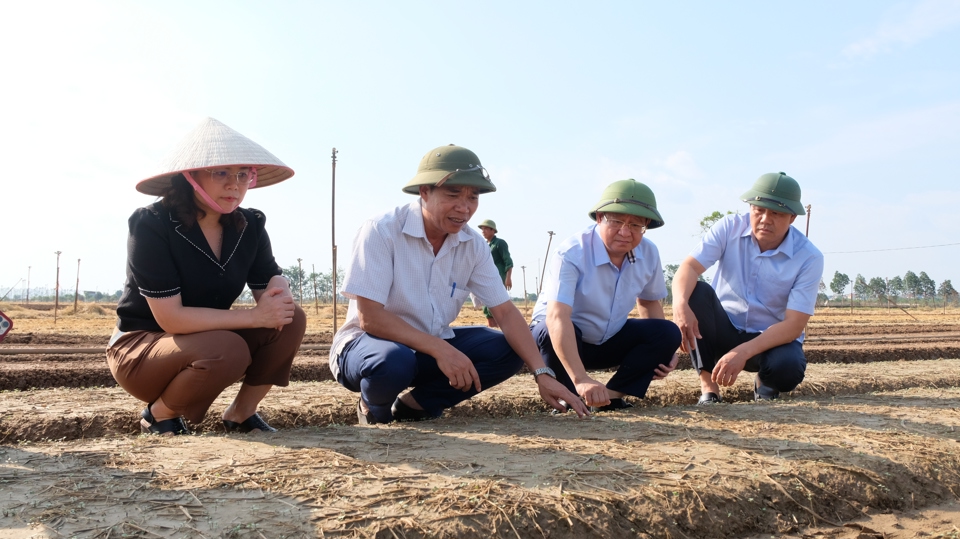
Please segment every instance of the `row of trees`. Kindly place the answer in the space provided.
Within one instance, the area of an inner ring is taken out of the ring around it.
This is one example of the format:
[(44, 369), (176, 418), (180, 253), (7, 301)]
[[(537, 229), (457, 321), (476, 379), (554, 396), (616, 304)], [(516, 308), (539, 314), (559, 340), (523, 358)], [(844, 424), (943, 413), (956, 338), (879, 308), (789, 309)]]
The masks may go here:
[[(316, 301), (320, 303), (333, 303), (333, 273), (332, 268), (328, 273), (306, 272), (299, 264), (283, 269), (283, 275), (288, 279), (294, 297), (299, 304), (308, 303)], [(347, 301), (341, 294), (343, 282), (345, 277), (345, 270), (341, 267), (337, 267), (337, 293), (338, 303)]]
[(873, 277), (869, 279), (858, 273), (852, 281), (848, 275), (836, 271), (829, 287), (837, 296), (846, 297), (852, 291), (854, 298), (858, 299), (863, 302), (873, 300), (884, 302), (888, 300), (895, 302), (900, 298), (905, 298), (926, 304), (944, 304), (958, 301), (960, 296), (949, 279), (943, 281), (939, 285), (923, 271), (918, 274), (908, 270), (903, 277), (897, 276), (890, 278)]

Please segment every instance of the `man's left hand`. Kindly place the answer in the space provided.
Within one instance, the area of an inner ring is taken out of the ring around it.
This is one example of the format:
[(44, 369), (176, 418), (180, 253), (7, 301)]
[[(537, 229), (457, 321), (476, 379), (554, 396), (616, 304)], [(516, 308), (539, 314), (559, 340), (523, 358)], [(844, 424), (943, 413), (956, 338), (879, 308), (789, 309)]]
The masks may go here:
[(713, 382), (721, 386), (732, 386), (735, 382), (740, 372), (742, 372), (748, 358), (734, 350), (729, 352), (720, 358), (712, 372), (711, 378)]
[(658, 380), (663, 379), (671, 372), (676, 369), (679, 359), (677, 353), (674, 353), (671, 360), (669, 364), (667, 365), (660, 364), (654, 371), (653, 380)]
[(569, 405), (577, 414), (581, 418), (591, 415), (585, 403), (577, 396), (572, 393), (562, 384), (552, 377), (545, 375), (541, 375), (536, 378), (541, 398), (558, 411), (565, 412), (566, 408), (557, 401), (561, 399)]

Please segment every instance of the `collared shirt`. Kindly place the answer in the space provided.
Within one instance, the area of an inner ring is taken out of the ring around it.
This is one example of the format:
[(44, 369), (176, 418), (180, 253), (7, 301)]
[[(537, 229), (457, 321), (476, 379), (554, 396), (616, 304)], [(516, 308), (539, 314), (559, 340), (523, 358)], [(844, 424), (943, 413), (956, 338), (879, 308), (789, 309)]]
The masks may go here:
[(346, 322), (334, 337), (330, 355), (330, 368), (336, 378), (339, 369), (336, 358), (347, 343), (363, 334), (359, 324), (356, 298), (361, 297), (383, 304), (387, 311), (398, 316), (417, 330), (444, 339), (451, 339), (455, 334), (449, 326), (456, 318), (466, 298), (473, 293), (487, 305), (498, 306), (510, 300), (491, 257), (490, 249), (480, 234), (465, 225), (458, 234), (448, 235), (436, 256), (426, 235), (419, 200), (364, 222), (356, 236), (343, 287), (343, 295), (350, 299)]
[(220, 260), (215, 256), (198, 224), (188, 228), (178, 220), (159, 202), (137, 209), (128, 220), (129, 231), (126, 282), (117, 309), (120, 331), (163, 331), (157, 322), (145, 298), (162, 298), (180, 295), (183, 306), (228, 309), (247, 285), (251, 290), (264, 290), (271, 278), (282, 273), (272, 254), (271, 243), (264, 227), (266, 219), (260, 210), (237, 208), (247, 222), (240, 231), (231, 225), (224, 226)]
[[(823, 254), (798, 230), (791, 225), (785, 238), (777, 248), (762, 253), (752, 231), (748, 215), (728, 215), (716, 223), (707, 233), (691, 255), (706, 268), (720, 262), (712, 284), (724, 309), (735, 327), (742, 331), (753, 333), (763, 332), (772, 325), (784, 320), (786, 308), (813, 316), (824, 264)], [(803, 334), (797, 340), (803, 342)]]
[(494, 236), (489, 243), (490, 248), (493, 260), (497, 268), (502, 280), (506, 280), (506, 272), (514, 266), (512, 259), (510, 255), (508, 246), (506, 241)]
[(582, 332), (583, 343), (601, 344), (617, 334), (624, 326), (638, 299), (656, 301), (666, 297), (667, 293), (658, 248), (646, 237), (625, 258), (620, 269), (613, 264), (597, 230), (597, 225), (593, 225), (582, 232), (563, 241), (549, 262), (542, 289), (533, 313), (533, 321), (545, 321), (548, 301), (556, 301), (572, 306), (571, 320)]

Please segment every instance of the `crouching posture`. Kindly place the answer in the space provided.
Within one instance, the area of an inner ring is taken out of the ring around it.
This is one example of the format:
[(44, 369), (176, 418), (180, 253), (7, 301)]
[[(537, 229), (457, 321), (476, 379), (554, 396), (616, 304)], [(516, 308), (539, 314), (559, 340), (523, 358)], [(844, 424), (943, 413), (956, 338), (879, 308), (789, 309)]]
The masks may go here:
[[(480, 194), (497, 190), (475, 154), (467, 149), (453, 145), (436, 148), (422, 158), (417, 174), (402, 190), (418, 196), (416, 201), (364, 222), (356, 237), (343, 289), (350, 302), (346, 322), (334, 337), (329, 366), (341, 385), (361, 394), (356, 407), (360, 424), (387, 423), (396, 420), (421, 420), (440, 416), (442, 411), (515, 375), (525, 363), (536, 379), (543, 400), (559, 410), (559, 399), (572, 399), (571, 393), (554, 379), (552, 371), (544, 366), (523, 317), (508, 296), (484, 238), (466, 224), (478, 208)], [(473, 292), (488, 307), (503, 333), (484, 327), (450, 328), (466, 298)], [(583, 404), (575, 410), (586, 415)]]
[[(582, 232), (562, 242), (548, 264), (542, 292), (535, 306), (531, 328), (545, 363), (556, 371), (560, 381), (598, 411), (614, 410), (631, 406), (624, 396), (644, 397), (651, 381), (665, 377), (676, 367), (680, 333), (676, 325), (665, 319), (660, 301), (667, 295), (658, 249), (644, 234), (647, 230), (663, 226), (664, 222), (657, 209), (653, 192), (643, 184), (629, 178), (609, 185), (588, 215), (594, 223)], [(592, 378), (586, 370), (619, 367), (606, 385)], [(640, 319), (628, 318), (635, 304), (639, 310)]]
[[(138, 192), (164, 197), (160, 201), (135, 211), (130, 218), (125, 289), (117, 307), (118, 323), (107, 349), (107, 362), (118, 384), (132, 395), (148, 404), (141, 414), (140, 425), (143, 433), (190, 434), (188, 423), (200, 423), (213, 402), (226, 387), (243, 378), (238, 394), (221, 416), (226, 432), (275, 431), (257, 413), (258, 405), (273, 385), (288, 386), (291, 365), (305, 332), (306, 320), (303, 311), (294, 303), (289, 286), (273, 256), (262, 211), (240, 208), (248, 188), (269, 186), (291, 177), (295, 172), (257, 144), (214, 119), (207, 119), (185, 138), (163, 165), (159, 174), (137, 183)], [(247, 284), (257, 304), (253, 309), (230, 310)]]
[[(762, 175), (741, 198), (750, 205), (749, 215), (728, 215), (712, 226), (699, 245), (682, 263), (673, 280), (673, 317), (683, 334), (683, 349), (689, 351), (700, 378), (701, 390), (700, 404), (723, 402), (719, 386), (732, 386), (742, 371), (757, 372), (754, 382), (754, 400), (778, 399), (780, 392), (793, 390), (804, 378), (806, 361), (802, 348), (804, 328), (814, 309), (824, 263), (822, 254), (801, 232), (791, 226), (797, 215), (805, 215), (800, 199), (801, 189), (794, 179), (781, 172)], [(719, 263), (712, 285), (697, 281), (697, 277), (715, 263)]]

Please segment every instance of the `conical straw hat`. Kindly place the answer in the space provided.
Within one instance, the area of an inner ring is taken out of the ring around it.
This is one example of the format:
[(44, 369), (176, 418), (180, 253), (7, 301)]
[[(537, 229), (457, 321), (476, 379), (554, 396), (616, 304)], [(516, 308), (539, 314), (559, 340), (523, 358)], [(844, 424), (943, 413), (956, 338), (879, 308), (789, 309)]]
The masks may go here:
[(213, 118), (207, 118), (188, 134), (158, 167), (161, 172), (138, 182), (135, 188), (144, 194), (162, 196), (169, 188), (173, 177), (185, 171), (232, 166), (246, 166), (257, 167), (256, 188), (268, 186), (285, 180), (295, 175), (293, 170), (264, 148), (233, 129)]

